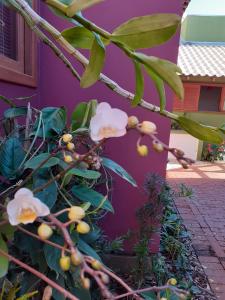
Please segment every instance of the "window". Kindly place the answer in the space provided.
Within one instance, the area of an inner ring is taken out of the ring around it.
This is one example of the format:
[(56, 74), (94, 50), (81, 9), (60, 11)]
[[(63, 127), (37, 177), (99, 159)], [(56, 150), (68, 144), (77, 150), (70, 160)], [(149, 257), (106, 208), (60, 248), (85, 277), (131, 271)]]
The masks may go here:
[(221, 96), (222, 92), (222, 88), (221, 87), (207, 86), (202, 86), (201, 88), (199, 102), (199, 111), (210, 111), (219, 112), (220, 110)]
[(0, 80), (11, 82), (24, 85), (32, 86), (36, 86), (36, 60), (37, 62), (36, 53), (36, 46), (35, 37), (33, 33), (28, 29), (23, 20), (16, 12), (11, 10), (7, 7), (0, 1)]

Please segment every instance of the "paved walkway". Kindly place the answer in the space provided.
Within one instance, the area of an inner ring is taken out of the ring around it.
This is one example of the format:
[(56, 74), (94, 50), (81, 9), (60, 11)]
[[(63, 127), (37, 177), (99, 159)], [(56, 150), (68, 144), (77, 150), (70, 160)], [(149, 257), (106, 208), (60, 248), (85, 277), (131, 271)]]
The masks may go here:
[(177, 207), (183, 219), (186, 226), (193, 236), (193, 245), (208, 276), (211, 287), (215, 292), (218, 298), (218, 299), (225, 300), (225, 163), (198, 163), (187, 170), (179, 169), (181, 168), (170, 169), (167, 173), (168, 181), (174, 186), (178, 186), (182, 183), (193, 189), (194, 194), (191, 199), (179, 197), (176, 201)]

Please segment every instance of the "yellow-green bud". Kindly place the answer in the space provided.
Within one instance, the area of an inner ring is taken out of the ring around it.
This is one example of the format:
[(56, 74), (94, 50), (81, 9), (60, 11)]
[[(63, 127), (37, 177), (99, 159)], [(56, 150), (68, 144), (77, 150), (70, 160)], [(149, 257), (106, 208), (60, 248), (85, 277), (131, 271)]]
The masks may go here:
[(64, 161), (67, 163), (71, 163), (73, 160), (72, 156), (68, 155), (65, 155), (64, 157)]
[(167, 283), (170, 285), (176, 286), (175, 285), (177, 284), (177, 280), (174, 278), (170, 278)]
[(128, 126), (127, 124), (128, 128), (135, 128), (139, 123), (139, 121), (137, 117), (135, 116), (130, 116), (128, 119)]
[(91, 264), (92, 268), (96, 270), (100, 270), (102, 268), (102, 264), (97, 260), (94, 260)]
[(156, 152), (160, 153), (164, 151), (164, 148), (162, 144), (161, 143), (153, 142), (153, 148)]
[(52, 228), (48, 225), (44, 223), (42, 223), (38, 228), (37, 232), (40, 237), (44, 240), (46, 240), (50, 238), (53, 233), (53, 232)]
[(140, 126), (140, 132), (144, 134), (150, 134), (155, 133), (155, 132), (157, 128), (155, 124), (155, 123), (148, 121), (143, 121)]
[(74, 266), (78, 266), (83, 262), (83, 258), (82, 254), (78, 251), (77, 252), (72, 254), (71, 257), (71, 261)]
[(70, 257), (68, 256), (62, 256), (60, 259), (59, 263), (62, 270), (64, 271), (68, 271), (70, 269), (71, 261)]
[(148, 155), (148, 147), (145, 145), (138, 145), (137, 147), (137, 151), (140, 156), (144, 157)]
[(79, 206), (72, 206), (69, 211), (68, 216), (68, 218), (72, 221), (77, 221), (83, 219), (85, 216), (85, 212), (83, 208)]
[(88, 278), (83, 278), (81, 279), (82, 285), (85, 289), (90, 289), (90, 279)]
[(68, 143), (71, 142), (71, 141), (73, 137), (71, 134), (64, 134), (62, 137), (64, 143)]
[(81, 234), (86, 234), (90, 231), (90, 227), (89, 224), (85, 223), (87, 222), (82, 221), (80, 222), (79, 222), (76, 228), (77, 232)]
[(69, 144), (68, 142), (66, 146), (69, 151), (72, 151), (75, 147), (74, 143), (69, 142)]

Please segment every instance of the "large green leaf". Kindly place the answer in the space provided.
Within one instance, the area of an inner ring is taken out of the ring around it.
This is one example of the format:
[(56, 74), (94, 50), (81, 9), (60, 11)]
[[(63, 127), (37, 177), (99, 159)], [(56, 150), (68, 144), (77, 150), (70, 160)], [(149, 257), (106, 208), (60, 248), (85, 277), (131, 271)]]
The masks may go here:
[(76, 107), (72, 114), (72, 129), (75, 130), (79, 128), (85, 127), (89, 128), (90, 121), (91, 119), (95, 114), (96, 109), (97, 105), (97, 100), (91, 100), (88, 102), (80, 102)]
[[(28, 161), (27, 161), (25, 165), (25, 170), (26, 168), (35, 169), (51, 155), (48, 153), (42, 153), (34, 157)], [(55, 157), (51, 157), (41, 168), (48, 168), (57, 165), (59, 162), (59, 158)]]
[(96, 180), (97, 179), (101, 176), (101, 173), (93, 170), (83, 169), (74, 168), (70, 170), (64, 175), (67, 176), (73, 175), (81, 177), (88, 179)]
[(101, 259), (94, 249), (83, 240), (84, 239), (79, 238), (78, 241), (77, 245), (80, 251), (86, 254), (87, 255), (91, 256), (96, 259), (100, 261), (101, 261)]
[[(42, 191), (35, 194), (35, 197), (39, 198), (42, 202), (46, 204), (50, 209), (53, 207), (57, 199), (57, 187), (54, 181), (52, 184), (47, 187)], [(37, 188), (47, 183), (51, 177), (51, 175), (47, 169), (40, 169), (34, 176), (33, 180), (34, 184), (33, 183), (33, 188)]]
[(216, 144), (221, 144), (223, 141), (223, 139), (220, 133), (217, 131), (209, 127), (203, 125), (197, 122), (187, 118), (183, 116), (180, 116), (177, 121), (178, 124), (186, 131), (193, 136), (201, 140)]
[(142, 53), (134, 53), (134, 58), (135, 56), (136, 60), (142, 63), (146, 66), (159, 77), (168, 84), (175, 93), (180, 99), (183, 99), (184, 95), (184, 90), (182, 82), (180, 76), (177, 74), (181, 74), (181, 71), (179, 67), (169, 61), (160, 59), (156, 57), (152, 56), (148, 56)]
[(157, 90), (159, 95), (160, 101), (160, 111), (162, 112), (165, 108), (166, 102), (166, 98), (164, 84), (162, 79), (154, 72), (149, 68), (146, 65), (145, 68), (148, 74), (155, 84)]
[[(9, 260), (8, 258), (0, 254), (0, 278), (4, 277), (7, 274), (9, 265)], [(8, 249), (7, 246), (2, 237), (0, 233), (0, 250), (5, 251), (3, 252), (8, 253)]]
[(70, 28), (65, 30), (61, 32), (62, 35), (73, 47), (78, 48), (87, 49), (91, 49), (94, 39), (94, 34), (90, 31), (85, 28), (80, 26), (75, 26), (77, 27)]
[(144, 79), (142, 74), (142, 70), (141, 66), (138, 62), (134, 61), (135, 70), (136, 80), (136, 85), (135, 96), (132, 102), (132, 106), (134, 107), (138, 105), (140, 102), (143, 96), (144, 90)]
[[(46, 261), (50, 269), (51, 269), (60, 274), (64, 274), (64, 273), (60, 267), (59, 262), (61, 255), (61, 250), (58, 249), (50, 245), (46, 244), (44, 246), (44, 253)], [(64, 241), (62, 237), (58, 235), (54, 234), (51, 238), (50, 240), (53, 242), (62, 246), (64, 245)]]
[(127, 181), (132, 185), (135, 187), (137, 187), (137, 183), (136, 182), (133, 178), (125, 169), (115, 162), (108, 158), (103, 157), (102, 160), (102, 164), (107, 168), (111, 170), (121, 177)]
[(14, 236), (14, 233), (16, 229), (15, 226), (13, 226), (9, 224), (4, 224), (6, 225), (1, 225), (0, 228), (0, 236), (2, 233), (5, 237), (6, 235), (7, 240), (12, 240)]
[(25, 152), (19, 139), (15, 137), (13, 137), (6, 140), (6, 141), (2, 146), (0, 150), (0, 170), (1, 174), (7, 178), (12, 179), (16, 178), (16, 177), (18, 170), (17, 170), (24, 158), (25, 154)]
[(225, 134), (225, 124), (222, 125), (222, 126), (217, 129), (224, 134)]
[(148, 48), (159, 45), (164, 43), (172, 37), (175, 33), (180, 22), (180, 16), (173, 14), (153, 14), (155, 15), (150, 15), (139, 17), (134, 18), (124, 23), (114, 30), (111, 37), (111, 41), (117, 41), (126, 45), (132, 49)]
[[(62, 108), (52, 107), (47, 107), (42, 110), (42, 120), (44, 124), (44, 128), (42, 125), (38, 133), (39, 136), (43, 137), (43, 130), (46, 137), (50, 137), (55, 134), (61, 134), (66, 125), (66, 113), (65, 108), (61, 107)], [(34, 125), (34, 130), (33, 134), (34, 134), (38, 127), (39, 122), (39, 118)]]
[(83, 202), (90, 202), (94, 207), (98, 207), (101, 206), (101, 208), (112, 212), (114, 211), (112, 206), (109, 200), (107, 199), (101, 194), (92, 189), (82, 185), (74, 185), (72, 189), (73, 194), (80, 200)]
[(95, 33), (95, 38), (93, 42), (92, 49), (91, 47), (90, 59), (89, 63), (85, 70), (83, 75), (82, 76), (80, 84), (82, 88), (87, 88), (91, 86), (98, 81), (101, 72), (104, 65), (105, 57), (105, 47), (100, 37), (96, 34)]
[(76, 0), (71, 3), (67, 9), (66, 13), (67, 15), (67, 16), (71, 17), (73, 16), (78, 12), (96, 4), (104, 0)]
[(27, 107), (15, 107), (7, 109), (4, 113), (4, 117), (7, 118), (13, 118), (26, 115), (27, 113)]

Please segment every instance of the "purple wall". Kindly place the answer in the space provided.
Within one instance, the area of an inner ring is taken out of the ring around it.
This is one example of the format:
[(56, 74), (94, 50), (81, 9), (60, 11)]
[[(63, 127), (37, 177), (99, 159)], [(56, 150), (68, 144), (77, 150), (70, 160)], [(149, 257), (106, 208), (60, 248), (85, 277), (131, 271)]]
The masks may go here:
[[(118, 107), (128, 112), (128, 114), (135, 114), (142, 120), (150, 120), (157, 123), (159, 135), (165, 142), (168, 142), (169, 134), (169, 121), (152, 113), (139, 108), (131, 109), (127, 100), (113, 93), (100, 82), (93, 87), (88, 89), (80, 89), (79, 85), (70, 73), (54, 55), (46, 45), (41, 45), (40, 54), (41, 59), (39, 92), (40, 102), (42, 106), (60, 106), (65, 105), (70, 112), (78, 102), (95, 98), (101, 101), (106, 101), (111, 103), (113, 107)], [(135, 211), (145, 200), (142, 186), (146, 173), (151, 172), (155, 172), (165, 175), (165, 170), (167, 154), (155, 154), (152, 150), (148, 158), (141, 158), (136, 155), (136, 148), (137, 134), (131, 133), (124, 138), (111, 140), (107, 143), (106, 150), (106, 154), (126, 168), (134, 177), (137, 180), (139, 187), (135, 189), (125, 182), (116, 177), (113, 195), (113, 204), (115, 208), (115, 215), (108, 215), (105, 219), (105, 230), (113, 237), (126, 233), (128, 229), (135, 228), (136, 223), (135, 218)], [(165, 12), (181, 13), (181, 0), (175, 0), (171, 1), (165, 0), (152, 1), (148, 0), (107, 0), (85, 12), (85, 16), (106, 29), (111, 30), (126, 20), (132, 17), (154, 13)], [(104, 72), (127, 89), (133, 91), (134, 89), (134, 75), (132, 63), (114, 46), (109, 46)], [(167, 44), (153, 49), (146, 52), (169, 60), (176, 61), (178, 44), (178, 35)], [(28, 95), (33, 93), (33, 90), (0, 83), (0, 94), (4, 94), (9, 96)], [(42, 15), (58, 27), (62, 29), (66, 27), (70, 27), (70, 24), (56, 19), (48, 9), (42, 3), (41, 8)], [(150, 79), (146, 78), (145, 98), (154, 103), (158, 104), (158, 96), (150, 81)], [(167, 97), (168, 101), (167, 108), (172, 109), (172, 94), (168, 90)]]

